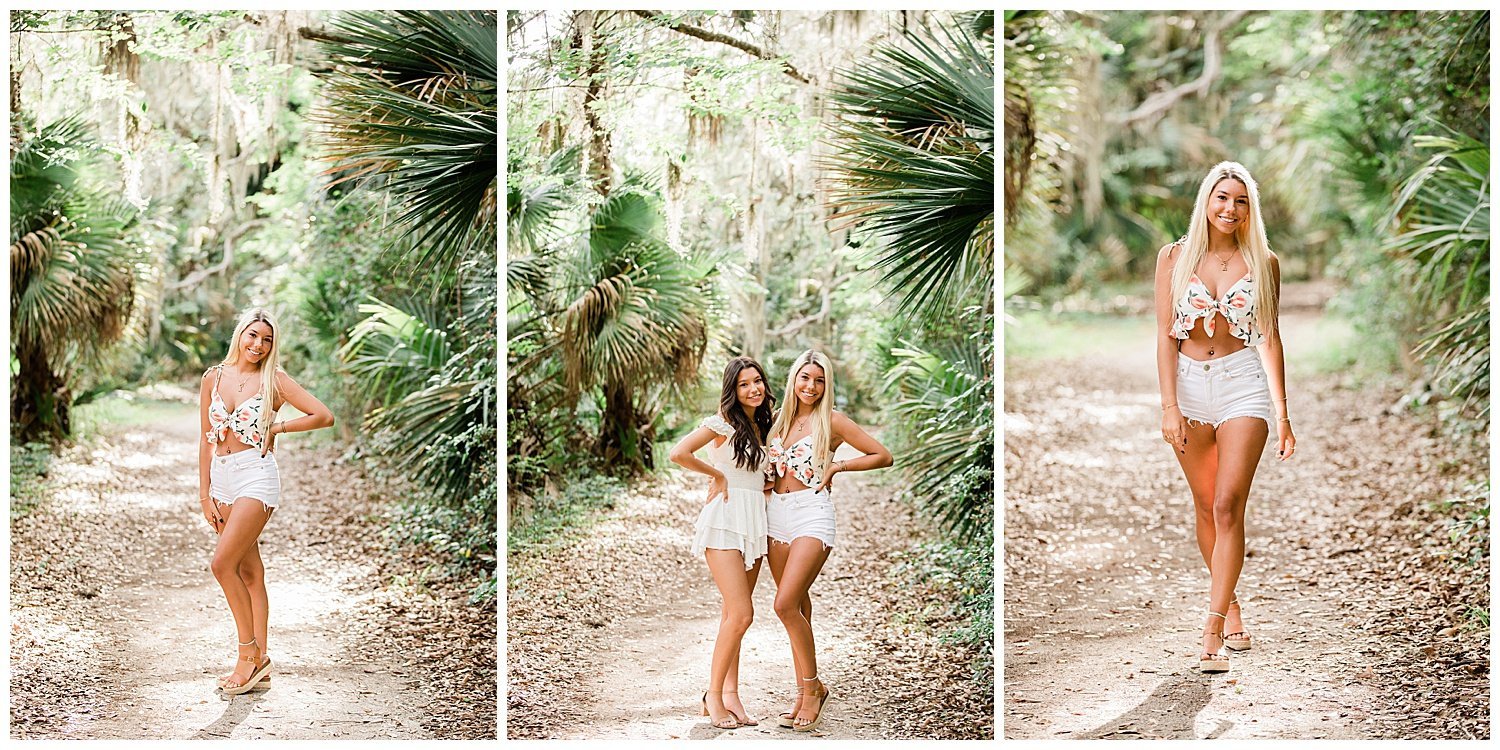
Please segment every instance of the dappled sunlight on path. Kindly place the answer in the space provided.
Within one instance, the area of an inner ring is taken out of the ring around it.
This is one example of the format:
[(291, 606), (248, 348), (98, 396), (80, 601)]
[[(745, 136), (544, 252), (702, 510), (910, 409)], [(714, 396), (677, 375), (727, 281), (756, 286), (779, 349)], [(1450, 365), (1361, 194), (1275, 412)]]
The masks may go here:
[[(1425, 618), (1445, 619), (1427, 591), (1414, 592), (1387, 557), (1413, 543), (1443, 543), (1401, 524), (1411, 508), (1447, 491), (1435, 477), (1449, 448), (1414, 417), (1389, 413), (1395, 392), (1354, 389), (1341, 372), (1322, 373), (1309, 362), (1289, 362), (1292, 405), (1301, 450), (1292, 462), (1277, 462), (1271, 446), (1261, 460), (1247, 514), (1247, 559), (1238, 590), (1255, 643), (1252, 651), (1233, 656), (1228, 676), (1199, 675), (1195, 660), (1209, 579), (1194, 539), (1192, 504), (1179, 468), (1161, 441), (1154, 352), (1149, 341), (1122, 340), (1067, 361), (1015, 359), (1006, 371), (1006, 510), (1005, 735), (1009, 738), (1344, 738), (1462, 736), (1447, 714), (1423, 721), (1420, 730), (1396, 717), (1416, 715), (1407, 707), (1418, 700), (1488, 706), (1484, 680), (1421, 668), (1423, 648), (1433, 648)], [(1293, 311), (1283, 319), (1290, 356), (1312, 357), (1329, 328), (1319, 316)], [(1439, 644), (1444, 659), (1471, 660), (1460, 640)], [(1390, 542), (1376, 549), (1365, 544), (1369, 533), (1382, 533)], [(1441, 559), (1426, 575), (1442, 579)]]
[(424, 703), (392, 656), (348, 643), (349, 618), (362, 616), (360, 600), (350, 588), (371, 585), (374, 568), (348, 565), (288, 538), (305, 536), (317, 477), (299, 472), (304, 448), (289, 442), (277, 451), (283, 470), (283, 503), (268, 525), (261, 541), (271, 602), (270, 655), (274, 664), (271, 688), (226, 700), (214, 690), (215, 678), (233, 668), (234, 628), (222, 593), (208, 569), (215, 541), (196, 508), (197, 412), (190, 406), (173, 406), (157, 424), (110, 428), (94, 447), (74, 447), (53, 460), (48, 471), (50, 492), (39, 507), (12, 523), (12, 730), (15, 737), (154, 739), (221, 738), (414, 738), (430, 736), (420, 723)]

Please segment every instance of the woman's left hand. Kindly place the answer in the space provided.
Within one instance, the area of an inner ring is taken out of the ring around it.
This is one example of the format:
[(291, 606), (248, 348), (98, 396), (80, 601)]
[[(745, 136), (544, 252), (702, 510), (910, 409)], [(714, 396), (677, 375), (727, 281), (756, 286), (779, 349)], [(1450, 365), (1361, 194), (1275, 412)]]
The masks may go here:
[(273, 422), (269, 428), (261, 449), (260, 456), (263, 457), (274, 448), (275, 438), (281, 426), (281, 422)]
[(816, 493), (832, 489), (834, 475), (843, 470), (840, 462), (832, 462), (827, 469), (821, 483), (813, 489)]
[(1290, 421), (1279, 421), (1277, 426), (1278, 440), (1278, 456), (1280, 460), (1285, 461), (1290, 459), (1295, 452), (1296, 448), (1296, 439), (1293, 433), (1292, 427)]

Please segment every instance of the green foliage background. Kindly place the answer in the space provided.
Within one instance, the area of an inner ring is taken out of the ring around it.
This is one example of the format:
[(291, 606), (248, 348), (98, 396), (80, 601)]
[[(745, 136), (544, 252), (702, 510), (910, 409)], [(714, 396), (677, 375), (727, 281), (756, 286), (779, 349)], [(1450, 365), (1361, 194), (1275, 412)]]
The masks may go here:
[[(508, 523), (511, 554), (526, 554), (548, 536), (589, 522), (621, 482), (650, 481), (667, 448), (716, 406), (723, 361), (742, 353), (759, 358), (779, 399), (791, 360), (810, 347), (830, 353), (836, 368), (836, 406), (876, 432), (897, 457), (900, 489), (958, 553), (914, 549), (911, 569), (962, 580), (950, 592), (963, 622), (958, 639), (979, 653), (978, 673), (991, 668), (993, 565), (968, 565), (993, 543), (993, 355), (994, 15), (927, 12), (515, 12), (510, 13), (508, 125)], [(671, 31), (676, 23), (749, 42), (765, 56)]]
[[(12, 142), (44, 157), (12, 165), (12, 260), (27, 260), (26, 273), (43, 281), (74, 257), (88, 267), (113, 268), (112, 307), (102, 310), (66, 293), (76, 285), (30, 284), (32, 291), (54, 290), (48, 308), (74, 311), (67, 328), (21, 320), (12, 342), (13, 423), (29, 437), (70, 438), (70, 408), (111, 392), (169, 380), (195, 391), (203, 367), (221, 360), (239, 310), (268, 305), (281, 319), (284, 367), (338, 415), (337, 441), (407, 501), (389, 532), (394, 543), (420, 545), (473, 581), (476, 600), (493, 603), (497, 505), (497, 290), (498, 14), (491, 12), (362, 12), (24, 11), (12, 14)], [(50, 252), (70, 239), (68, 226), (94, 227), (69, 253)], [(36, 419), (37, 392), (54, 394), (51, 422)], [(45, 357), (30, 356), (37, 331), (50, 331)], [(69, 206), (62, 224), (45, 217), (59, 205)], [(26, 297), (12, 295), (12, 312), (28, 310)], [(52, 383), (38, 361), (51, 363), (58, 376)], [(66, 230), (53, 240), (48, 222)]]
[[(1199, 180), (1214, 163), (1228, 158), (1246, 164), (1259, 183), (1268, 236), (1288, 283), (1319, 281), (1335, 289), (1322, 327), (1348, 331), (1330, 344), (1327, 367), (1408, 391), (1397, 407), (1427, 411), (1454, 439), (1484, 445), (1489, 427), (1489, 11), (1307, 11), (1073, 12), (1007, 11), (1005, 20), (1007, 245), (1006, 249), (1007, 355), (1024, 357), (1091, 346), (1087, 339), (1071, 338), (1073, 314), (1108, 312), (1113, 320), (1093, 331), (1134, 326), (1151, 294), (1151, 274), (1158, 248), (1185, 232)], [(1487, 541), (1488, 495), (1481, 504), (1455, 500), (1450, 507), (1466, 509), (1454, 527)], [(1208, 77), (1208, 85), (1144, 114), (1154, 95)], [(1221, 53), (1217, 70), (1209, 64), (1211, 46)], [(1478, 465), (1467, 469), (1481, 482), (1488, 470)]]

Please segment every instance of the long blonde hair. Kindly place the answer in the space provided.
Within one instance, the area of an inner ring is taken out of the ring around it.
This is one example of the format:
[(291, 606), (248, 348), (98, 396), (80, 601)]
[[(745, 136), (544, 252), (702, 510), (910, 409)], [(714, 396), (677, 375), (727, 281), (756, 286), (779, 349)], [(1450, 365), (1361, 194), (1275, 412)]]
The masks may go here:
[(812, 431), (813, 463), (819, 467), (818, 474), (823, 476), (832, 460), (829, 448), (832, 435), (831, 421), (834, 386), (834, 377), (830, 361), (823, 353), (811, 349), (799, 355), (790, 368), (781, 408), (769, 434), (780, 437), (785, 444), (795, 421), (798, 401), (795, 392), (796, 375), (807, 365), (816, 365), (824, 371), (825, 388), (822, 396), (813, 408)]
[(1187, 234), (1172, 273), (1172, 300), (1179, 300), (1185, 292), (1190, 279), (1207, 252), (1209, 243), (1209, 219), (1207, 206), (1214, 187), (1223, 179), (1234, 179), (1246, 187), (1249, 203), (1249, 220), (1235, 229), (1236, 243), (1254, 281), (1256, 304), (1254, 322), (1262, 335), (1269, 335), (1277, 323), (1277, 298), (1271, 267), (1271, 253), (1264, 228), (1257, 184), (1244, 166), (1236, 162), (1225, 161), (1213, 166), (1200, 185)]
[(266, 435), (273, 418), (277, 396), (275, 373), (279, 370), (279, 351), (281, 340), (280, 329), (271, 313), (263, 308), (250, 308), (241, 315), (232, 337), (227, 356), (220, 365), (235, 365), (241, 356), (241, 339), (246, 328), (254, 322), (263, 322), (272, 329), (272, 344), (266, 356), (262, 358), (260, 365), (262, 407), (258, 425), (259, 434)]

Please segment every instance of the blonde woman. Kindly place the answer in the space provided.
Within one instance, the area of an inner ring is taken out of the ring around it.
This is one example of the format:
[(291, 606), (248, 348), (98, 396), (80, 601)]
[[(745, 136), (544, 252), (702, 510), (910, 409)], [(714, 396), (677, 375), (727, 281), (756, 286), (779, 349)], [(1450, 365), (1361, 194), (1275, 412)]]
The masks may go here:
[[(846, 416), (834, 410), (833, 367), (826, 356), (811, 349), (795, 359), (790, 372), (780, 412), (771, 429), (768, 450), (775, 479), (767, 510), (767, 527), (770, 540), (767, 557), (777, 588), (773, 607), (788, 632), (799, 695), (791, 711), (780, 715), (779, 725), (807, 732), (819, 726), (830, 693), (819, 679), (811, 620), (812, 609), (809, 591), (835, 543), (834, 509), (830, 493), (832, 479), (840, 472), (869, 470), (892, 466), (893, 458), (887, 449)], [(865, 455), (845, 460), (832, 460), (840, 444), (847, 443)]]
[(1157, 361), (1162, 408), (1162, 437), (1175, 452), (1194, 500), (1197, 542), (1212, 579), (1198, 665), (1202, 672), (1227, 672), (1230, 652), (1249, 650), (1251, 643), (1235, 591), (1245, 558), (1245, 514), (1251, 483), (1270, 431), (1276, 431), (1278, 457), (1284, 462), (1294, 455), (1296, 443), (1288, 413), (1284, 359), (1277, 314), (1280, 280), (1278, 259), (1268, 247), (1256, 183), (1242, 164), (1222, 161), (1201, 182), (1188, 232), (1181, 240), (1160, 249), (1155, 277), (1155, 307), (1158, 326)]
[[(199, 497), (205, 520), (219, 537), (210, 569), (223, 589), (234, 621), (240, 652), (233, 672), (219, 679), (219, 690), (228, 695), (242, 694), (269, 679), (271, 664), (267, 651), (268, 600), (258, 538), (279, 500), (280, 476), (273, 451), (276, 435), (328, 427), (335, 423), (332, 413), (277, 366), (281, 334), (270, 312), (257, 308), (246, 311), (238, 321), (225, 361), (206, 370), (200, 389)], [(288, 402), (305, 415), (288, 421), (275, 421), (275, 413)]]

